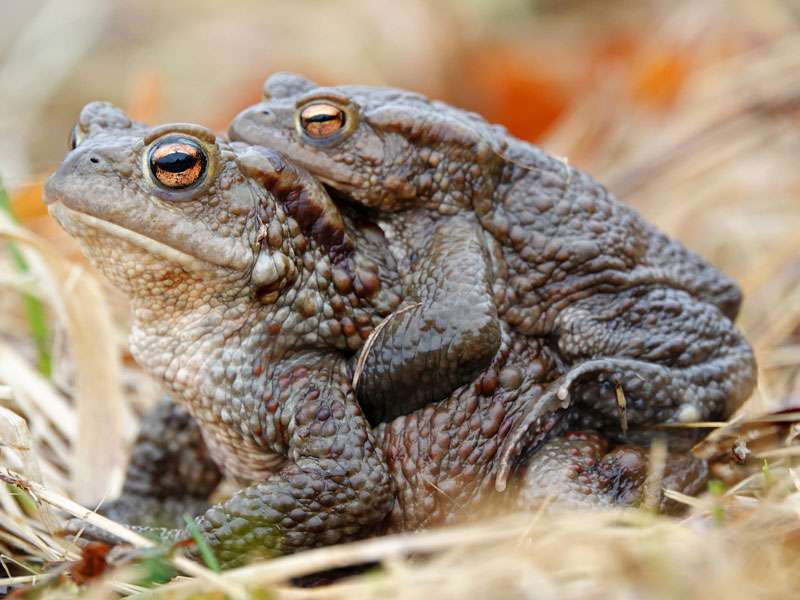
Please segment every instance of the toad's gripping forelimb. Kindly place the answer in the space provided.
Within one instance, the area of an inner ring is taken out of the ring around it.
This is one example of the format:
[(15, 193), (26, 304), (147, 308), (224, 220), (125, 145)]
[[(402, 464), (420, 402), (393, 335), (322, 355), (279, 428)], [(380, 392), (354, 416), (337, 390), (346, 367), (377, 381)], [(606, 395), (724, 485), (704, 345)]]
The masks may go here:
[(410, 306), (390, 316), (365, 347), (361, 359), (363, 369), (357, 383), (358, 398), (370, 422), (374, 424), (392, 419), (444, 398), (457, 388), (470, 382), (490, 364), (500, 347), (500, 327), (492, 290), (493, 277), (488, 253), (477, 225), (465, 219), (454, 219), (438, 226), (431, 235), (413, 263), (406, 294)]

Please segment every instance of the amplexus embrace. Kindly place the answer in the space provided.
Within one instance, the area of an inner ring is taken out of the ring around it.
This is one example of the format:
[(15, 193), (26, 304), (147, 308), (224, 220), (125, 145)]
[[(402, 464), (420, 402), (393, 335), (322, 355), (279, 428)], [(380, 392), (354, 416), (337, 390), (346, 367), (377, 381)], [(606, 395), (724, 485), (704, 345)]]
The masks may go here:
[[(578, 505), (631, 505), (639, 501), (646, 465), (646, 440), (636, 430), (661, 423), (723, 418), (753, 390), (755, 370), (751, 349), (733, 324), (741, 298), (736, 285), (676, 241), (670, 240), (584, 174), (470, 113), (404, 91), (360, 86), (320, 87), (296, 75), (280, 74), (267, 80), (265, 99), (233, 120), (229, 142), (196, 125), (141, 126), (107, 103), (87, 104), (73, 133), (73, 148), (45, 188), (51, 213), (80, 243), (90, 261), (130, 297), (133, 312), (132, 351), (139, 364), (163, 381), (169, 396), (144, 419), (121, 496), (103, 511), (163, 540), (186, 537), (175, 521), (186, 511), (198, 515), (199, 528), (224, 564), (466, 518), (469, 507), (489, 498), (522, 508), (550, 495)], [(706, 476), (703, 463), (679, 452), (667, 462), (670, 486), (692, 492)], [(241, 490), (220, 505), (207, 504), (223, 474), (240, 484)]]

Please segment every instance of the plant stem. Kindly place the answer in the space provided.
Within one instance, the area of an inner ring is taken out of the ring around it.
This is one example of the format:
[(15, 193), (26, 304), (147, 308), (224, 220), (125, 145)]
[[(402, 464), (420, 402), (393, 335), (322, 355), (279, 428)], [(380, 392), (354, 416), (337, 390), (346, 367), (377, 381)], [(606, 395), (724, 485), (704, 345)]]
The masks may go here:
[[(28, 328), (36, 346), (38, 370), (47, 377), (51, 377), (52, 365), (49, 343), (50, 338), (47, 326), (44, 307), (41, 301), (33, 295), (28, 293), (23, 293), (23, 300)], [(14, 242), (8, 242), (8, 249), (17, 270), (23, 273), (29, 273), (29, 267), (21, 250)], [(16, 223), (17, 221), (12, 209), (9, 198), (0, 178), (0, 210), (6, 212), (10, 219)]]

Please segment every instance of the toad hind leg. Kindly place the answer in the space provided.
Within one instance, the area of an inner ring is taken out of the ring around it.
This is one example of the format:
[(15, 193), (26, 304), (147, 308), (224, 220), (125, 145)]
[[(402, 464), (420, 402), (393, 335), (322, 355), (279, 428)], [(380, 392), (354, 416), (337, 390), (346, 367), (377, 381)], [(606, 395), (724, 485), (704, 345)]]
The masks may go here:
[[(544, 501), (551, 500), (572, 507), (636, 506), (643, 500), (649, 460), (647, 447), (631, 444), (624, 444), (609, 449), (609, 442), (597, 432), (569, 432), (548, 442), (537, 451), (523, 468), (517, 486), (517, 494), (514, 501), (518, 508), (529, 509)], [(706, 463), (687, 452), (676, 451), (667, 453), (661, 487), (692, 495), (700, 491), (709, 477)], [(671, 504), (665, 497), (660, 497), (660, 509), (670, 511), (681, 507)], [(672, 440), (668, 438), (668, 446), (671, 450)]]
[(478, 225), (463, 219), (453, 219), (437, 226), (427, 240), (414, 265), (407, 288), (407, 297), (414, 304), (391, 315), (364, 348), (363, 369), (357, 384), (357, 394), (370, 422), (374, 424), (387, 421), (444, 398), (457, 388), (471, 381), (491, 363), (500, 346), (500, 328), (492, 288), (493, 279), (489, 257)]
[(100, 508), (102, 514), (119, 522), (137, 525), (174, 525), (180, 522), (184, 514), (198, 514), (208, 507), (208, 498), (217, 486), (221, 478), (221, 472), (209, 455), (199, 427), (186, 409), (164, 397), (142, 420), (129, 463), (121, 496)]
[(619, 421), (620, 404), (624, 406), (625, 420), (634, 425), (695, 421), (722, 417), (749, 395), (755, 385), (755, 362), (750, 346), (729, 320), (717, 307), (697, 300), (681, 290), (642, 287), (630, 289), (618, 294), (600, 294), (578, 301), (561, 312), (556, 321), (556, 336), (559, 353), (570, 368), (567, 373), (552, 384), (541, 398), (527, 407), (514, 431), (503, 441), (497, 487), (502, 490), (510, 472), (531, 438), (530, 430), (549, 412), (578, 404), (602, 416), (611, 424)]

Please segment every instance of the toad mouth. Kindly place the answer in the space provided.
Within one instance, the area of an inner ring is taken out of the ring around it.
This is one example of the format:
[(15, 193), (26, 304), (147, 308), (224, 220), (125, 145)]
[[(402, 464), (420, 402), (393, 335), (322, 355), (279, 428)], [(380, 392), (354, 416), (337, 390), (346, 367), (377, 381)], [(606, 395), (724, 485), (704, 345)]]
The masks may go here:
[(70, 233), (74, 230), (74, 225), (79, 224), (95, 229), (109, 235), (114, 238), (123, 240), (139, 247), (151, 254), (158, 256), (178, 265), (190, 272), (202, 271), (207, 269), (208, 261), (203, 260), (149, 237), (111, 222), (68, 207), (58, 199), (48, 202), (50, 214)]

